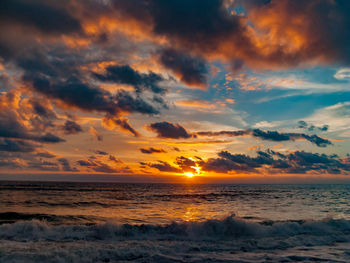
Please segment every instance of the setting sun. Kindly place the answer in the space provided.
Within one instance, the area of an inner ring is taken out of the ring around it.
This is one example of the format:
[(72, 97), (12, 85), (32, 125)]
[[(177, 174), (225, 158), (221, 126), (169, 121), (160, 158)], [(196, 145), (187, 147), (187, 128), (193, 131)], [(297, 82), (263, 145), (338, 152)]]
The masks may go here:
[(189, 177), (194, 177), (194, 174), (191, 172), (185, 172), (184, 174), (185, 176), (191, 178)]

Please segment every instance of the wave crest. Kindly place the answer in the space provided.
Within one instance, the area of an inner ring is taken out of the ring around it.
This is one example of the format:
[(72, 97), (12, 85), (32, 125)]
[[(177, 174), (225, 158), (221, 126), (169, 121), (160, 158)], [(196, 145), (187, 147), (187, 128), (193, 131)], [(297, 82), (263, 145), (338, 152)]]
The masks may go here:
[(107, 223), (92, 225), (51, 225), (43, 221), (36, 220), (28, 221), (21, 221), (11, 224), (6, 224), (0, 225), (0, 239), (20, 241), (43, 240), (55, 241), (70, 240), (88, 240), (92, 241), (97, 240), (196, 240), (200, 241), (211, 240), (228, 240), (247, 239), (272, 238), (297, 237), (302, 236), (306, 241), (305, 237), (315, 237), (320, 240), (322, 237), (331, 239), (338, 242), (350, 242), (350, 221), (341, 219), (328, 219), (316, 221), (294, 221), (254, 223), (232, 216), (219, 220), (210, 220), (199, 222), (191, 222), (173, 223), (165, 225), (156, 225), (148, 224), (136, 225)]

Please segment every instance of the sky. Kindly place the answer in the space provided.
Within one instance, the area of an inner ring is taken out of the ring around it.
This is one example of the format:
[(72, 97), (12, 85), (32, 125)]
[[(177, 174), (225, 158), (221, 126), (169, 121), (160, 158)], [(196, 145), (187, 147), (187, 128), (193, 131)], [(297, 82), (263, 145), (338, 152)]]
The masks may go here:
[(3, 0), (0, 4), (0, 179), (12, 180), (58, 180), (154, 182), (258, 182), (262, 183), (297, 182), (350, 182), (350, 16), (350, 2), (346, 0), (167, 0)]

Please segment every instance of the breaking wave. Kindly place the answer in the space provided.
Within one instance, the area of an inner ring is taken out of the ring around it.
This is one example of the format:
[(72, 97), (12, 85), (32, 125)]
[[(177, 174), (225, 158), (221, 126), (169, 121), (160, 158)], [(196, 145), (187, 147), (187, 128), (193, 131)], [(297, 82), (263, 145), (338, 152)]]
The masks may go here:
[(326, 244), (334, 242), (350, 242), (350, 221), (339, 219), (327, 219), (316, 221), (291, 221), (275, 222), (271, 221), (259, 223), (251, 222), (232, 216), (219, 220), (210, 220), (199, 222), (190, 222), (174, 223), (163, 225), (144, 224), (140, 225), (119, 224), (109, 223), (90, 225), (52, 225), (44, 221), (35, 220), (29, 221), (21, 221), (11, 224), (4, 224), (0, 225), (0, 239), (19, 241), (60, 241), (83, 240), (89, 241), (104, 240), (110, 241), (119, 240), (183, 240), (204, 241), (227, 240), (233, 240), (269, 238), (275, 239), (297, 237), (296, 240), (302, 241), (306, 244), (315, 241), (319, 246), (324, 240)]

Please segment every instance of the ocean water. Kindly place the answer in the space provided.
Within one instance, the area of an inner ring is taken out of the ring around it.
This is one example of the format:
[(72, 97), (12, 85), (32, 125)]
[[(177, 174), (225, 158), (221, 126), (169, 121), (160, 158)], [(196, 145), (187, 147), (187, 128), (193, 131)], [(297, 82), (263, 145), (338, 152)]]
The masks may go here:
[(350, 185), (207, 185), (185, 184), (148, 184), (29, 182), (0, 182), (0, 262), (350, 262)]

